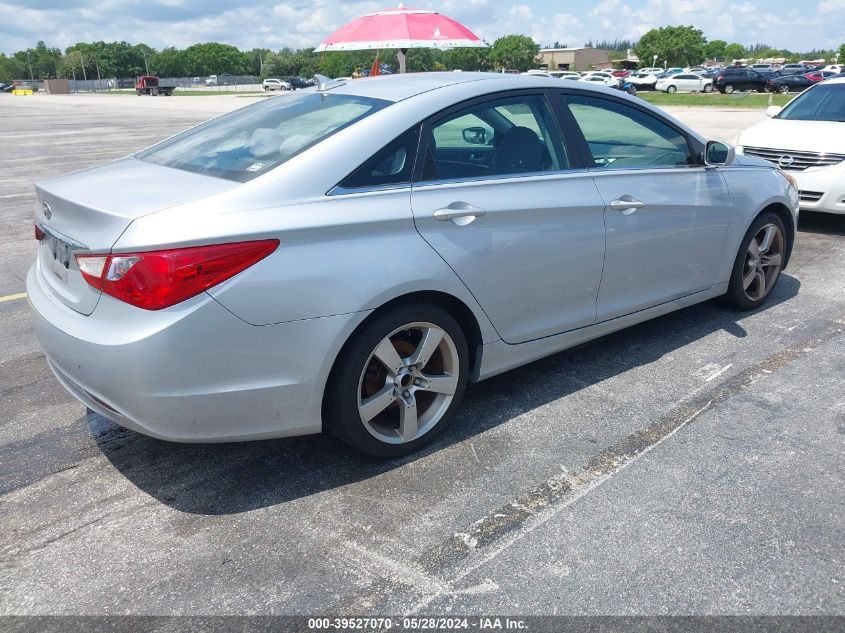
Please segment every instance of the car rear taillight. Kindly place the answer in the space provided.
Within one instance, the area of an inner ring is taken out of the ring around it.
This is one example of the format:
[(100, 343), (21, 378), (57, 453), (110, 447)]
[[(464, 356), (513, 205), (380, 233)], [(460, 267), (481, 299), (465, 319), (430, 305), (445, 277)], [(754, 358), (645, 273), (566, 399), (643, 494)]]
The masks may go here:
[(159, 310), (173, 305), (196, 295), (228, 279), (256, 263), (270, 254), (278, 247), (280, 241), (274, 239), (143, 252), (106, 255), (75, 255), (80, 270), (87, 283), (107, 294), (134, 306), (149, 310)]
[(41, 227), (36, 224), (34, 227), (34, 233), (35, 239), (39, 242), (43, 240), (46, 235), (46, 234)]
[(716, 77), (716, 81), (720, 81), (724, 79), (724, 75), (721, 74)]

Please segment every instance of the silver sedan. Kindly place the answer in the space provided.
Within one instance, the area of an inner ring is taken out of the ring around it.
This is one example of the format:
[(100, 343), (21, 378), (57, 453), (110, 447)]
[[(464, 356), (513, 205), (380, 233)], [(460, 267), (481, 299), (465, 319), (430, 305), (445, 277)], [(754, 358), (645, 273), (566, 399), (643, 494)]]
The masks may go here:
[(289, 97), (272, 97), (213, 120), (112, 164), (37, 183), (36, 235), (40, 251), (26, 281), (35, 331), (60, 382), (86, 406), (126, 427), (165, 440), (196, 442), (261, 439), (331, 430), (355, 449), (381, 457), (399, 456), (433, 440), (455, 414), (466, 385), (639, 322), (718, 296), (741, 309), (757, 308), (767, 299), (788, 261), (796, 229), (798, 198), (792, 179), (767, 162), (703, 138), (663, 112), (615, 90), (552, 78), (468, 73), (435, 73), (332, 82), (322, 77), (318, 86)]

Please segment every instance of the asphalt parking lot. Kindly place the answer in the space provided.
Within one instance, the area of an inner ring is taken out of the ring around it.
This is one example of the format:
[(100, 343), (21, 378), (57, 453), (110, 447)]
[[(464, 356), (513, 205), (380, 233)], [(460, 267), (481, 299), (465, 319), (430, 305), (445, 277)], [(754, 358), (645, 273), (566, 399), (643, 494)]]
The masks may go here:
[[(31, 331), (24, 293), (25, 272), (34, 258), (32, 181), (112, 160), (219, 113), (253, 101), (239, 96), (148, 98), (122, 96), (0, 97), (0, 433), (0, 614), (484, 614), (844, 614), (845, 590), (845, 218), (803, 217), (793, 258), (765, 310), (739, 314), (711, 301), (641, 325), (472, 386), (451, 429), (421, 454), (389, 463), (360, 458), (329, 436), (223, 445), (177, 445), (149, 439), (90, 415), (53, 379)], [(679, 108), (670, 111), (703, 133), (727, 140), (764, 115), (757, 111)]]

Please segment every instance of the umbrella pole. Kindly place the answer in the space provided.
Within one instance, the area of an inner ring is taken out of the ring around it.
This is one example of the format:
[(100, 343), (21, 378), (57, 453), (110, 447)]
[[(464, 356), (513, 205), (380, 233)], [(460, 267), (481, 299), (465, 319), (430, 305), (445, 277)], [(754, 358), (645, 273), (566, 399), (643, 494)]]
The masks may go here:
[(401, 48), (397, 54), (399, 65), (399, 72), (402, 74), (406, 73), (406, 53), (407, 49)]

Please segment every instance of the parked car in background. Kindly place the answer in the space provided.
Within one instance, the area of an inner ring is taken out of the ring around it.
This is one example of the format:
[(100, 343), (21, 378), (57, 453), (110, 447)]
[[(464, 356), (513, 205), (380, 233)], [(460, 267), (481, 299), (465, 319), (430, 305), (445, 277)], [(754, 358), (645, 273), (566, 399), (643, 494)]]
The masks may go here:
[(819, 82), (803, 75), (787, 75), (789, 76), (774, 77), (769, 79), (767, 83), (767, 89), (771, 92), (775, 92), (785, 94), (789, 92), (800, 92)]
[(580, 78), (582, 82), (595, 83), (611, 87), (616, 86), (619, 84), (620, 79), (606, 73), (593, 73)]
[(310, 87), (314, 85), (313, 80), (304, 78), (299, 76), (287, 76), (280, 78), (284, 81), (290, 85), (292, 90), (302, 89)]
[(265, 91), (270, 91), (274, 90), (287, 91), (292, 89), (291, 84), (287, 82), (280, 79), (274, 78), (267, 78), (262, 82), (262, 86)]
[(559, 70), (548, 71), (548, 74), (553, 77), (559, 78), (572, 77), (580, 77), (579, 73), (575, 71)]
[(782, 108), (775, 106), (766, 109), (769, 118), (744, 131), (739, 138), (737, 151), (742, 154), (760, 157), (771, 161), (795, 177), (799, 191), (801, 210), (845, 214), (845, 77), (829, 79), (813, 85)]
[(662, 72), (658, 73), (657, 78), (663, 78), (668, 77), (683, 72), (683, 68), (677, 67), (665, 69)]
[(668, 77), (658, 78), (655, 85), (655, 89), (669, 93), (682, 92), (711, 92), (713, 88), (712, 80), (700, 76), (692, 73), (679, 73)]
[(825, 80), (831, 78), (839, 73), (833, 71), (827, 70), (817, 70), (815, 71), (809, 72), (804, 75), (807, 78), (817, 82)]
[(764, 93), (767, 89), (769, 78), (749, 68), (741, 67), (726, 68), (713, 79), (713, 86), (722, 93), (732, 93), (738, 90), (753, 90)]
[(35, 182), (37, 258), (26, 279), (33, 329), (60, 384), (88, 407), (121, 425), (166, 440), (196, 442), (250, 440), (331, 431), (355, 449), (384, 459), (411, 453), (439, 436), (456, 412), (468, 381), (482, 380), (619, 329), (722, 295), (737, 309), (756, 309), (765, 304), (789, 260), (797, 224), (797, 193), (786, 175), (768, 162), (749, 156), (736, 158), (731, 147), (704, 138), (655, 107), (622, 93), (549, 78), (506, 77), (496, 73), (399, 74), (259, 101), (104, 166)]
[(786, 75), (803, 74), (809, 70), (808, 67), (803, 64), (797, 63), (790, 63), (782, 66), (780, 70), (781, 75), (786, 76)]
[(654, 90), (657, 80), (657, 75), (649, 72), (639, 72), (626, 79), (638, 90)]
[(635, 74), (646, 73), (656, 75), (664, 72), (664, 69), (659, 67), (646, 67), (637, 70)]
[(624, 78), (628, 77), (632, 74), (630, 70), (624, 69), (611, 70), (611, 74), (615, 77), (620, 78)]
[(773, 72), (775, 71), (774, 67), (770, 64), (762, 63), (752, 64), (747, 67), (758, 72)]

